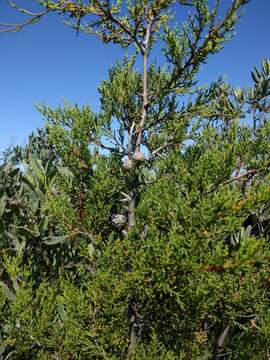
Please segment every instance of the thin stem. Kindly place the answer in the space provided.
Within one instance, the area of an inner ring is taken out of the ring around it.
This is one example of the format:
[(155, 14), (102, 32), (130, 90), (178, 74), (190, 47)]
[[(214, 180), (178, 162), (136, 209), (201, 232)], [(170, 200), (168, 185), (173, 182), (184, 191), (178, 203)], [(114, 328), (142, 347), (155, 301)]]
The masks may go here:
[(132, 141), (133, 133), (135, 125), (135, 122), (133, 121), (131, 126), (130, 129), (128, 139), (128, 154), (130, 159), (131, 157), (131, 156), (132, 148), (131, 150), (132, 145)]
[(143, 70), (142, 83), (143, 91), (142, 95), (143, 99), (142, 111), (141, 120), (139, 127), (138, 134), (136, 142), (136, 146), (135, 151), (140, 153), (140, 149), (142, 140), (143, 129), (147, 119), (147, 111), (149, 104), (148, 93), (147, 70), (148, 60), (149, 50), (151, 31), (152, 21), (149, 21), (149, 22), (146, 29), (146, 33), (143, 51), (142, 50), (143, 62)]
[(207, 192), (210, 193), (216, 190), (217, 190), (223, 186), (228, 185), (231, 183), (239, 181), (245, 181), (249, 180), (252, 175), (255, 175), (263, 171), (264, 169), (265, 168), (261, 168), (257, 169), (251, 169), (232, 178), (222, 183), (215, 187), (213, 187)]
[(33, 24), (37, 22), (44, 16), (50, 12), (50, 10), (46, 10), (44, 11), (36, 14), (26, 21), (22, 23), (12, 24), (14, 23), (0, 23), (0, 33), (12, 32), (16, 33), (20, 31), (23, 27)]

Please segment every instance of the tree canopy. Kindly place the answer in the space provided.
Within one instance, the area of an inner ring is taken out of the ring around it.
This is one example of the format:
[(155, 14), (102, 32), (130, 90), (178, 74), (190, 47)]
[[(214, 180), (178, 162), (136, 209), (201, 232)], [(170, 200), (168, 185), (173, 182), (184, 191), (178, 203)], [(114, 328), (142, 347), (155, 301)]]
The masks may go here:
[[(28, 359), (132, 359), (136, 360), (165, 359), (268, 359), (270, 322), (269, 315), (269, 267), (270, 193), (269, 181), (270, 147), (269, 103), (270, 87), (270, 60), (265, 60), (251, 72), (253, 84), (250, 88), (233, 88), (220, 77), (207, 86), (200, 86), (197, 80), (201, 65), (211, 56), (220, 51), (232, 35), (246, 0), (233, 0), (226, 9), (217, 1), (196, 0), (162, 1), (137, 0), (124, 2), (95, 1), (36, 1), (41, 12), (34, 12), (8, 0), (12, 7), (28, 18), (20, 24), (1, 24), (1, 31), (17, 31), (54, 12), (75, 29), (130, 49), (125, 57), (109, 70), (108, 78), (99, 84), (100, 110), (96, 113), (87, 105), (81, 107), (67, 103), (54, 109), (44, 104), (38, 108), (45, 121), (45, 126), (31, 135), (27, 146), (8, 149), (0, 168), (0, 359)], [(155, 45), (162, 47), (164, 60), (152, 59), (151, 52)], [(182, 23), (177, 23), (180, 11), (187, 17)]]

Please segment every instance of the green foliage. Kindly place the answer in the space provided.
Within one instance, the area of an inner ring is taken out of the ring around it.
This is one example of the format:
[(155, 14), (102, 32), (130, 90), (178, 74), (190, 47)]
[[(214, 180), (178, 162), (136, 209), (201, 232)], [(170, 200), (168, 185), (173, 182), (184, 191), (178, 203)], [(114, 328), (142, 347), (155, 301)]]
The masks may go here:
[[(269, 262), (270, 200), (269, 181), (270, 127), (269, 123), (270, 63), (266, 60), (252, 72), (253, 86), (247, 89), (233, 88), (220, 79), (206, 87), (197, 85), (197, 72), (209, 56), (219, 51), (232, 34), (245, 0), (233, 0), (221, 19), (218, 0), (212, 8), (207, 1), (139, 1), (113, 4), (101, 1), (38, 1), (45, 11), (36, 17), (24, 9), (18, 9), (36, 21), (48, 12), (56, 12), (73, 21), (75, 29), (95, 34), (104, 41), (116, 43), (124, 47), (135, 46), (135, 52), (111, 68), (107, 79), (100, 83), (100, 112), (94, 113), (89, 106), (65, 105), (55, 109), (42, 105), (39, 109), (46, 122), (45, 128), (30, 136), (28, 144), (23, 148), (8, 149), (0, 170), (0, 359), (60, 360), (119, 359), (127, 360), (226, 359), (267, 359), (269, 355)], [(184, 23), (171, 27), (173, 12), (179, 6), (182, 10), (187, 6), (193, 11)], [(156, 42), (163, 46), (165, 64), (161, 67), (157, 61), (149, 65), (149, 56)], [(143, 63), (142, 73), (137, 68), (139, 55)]]

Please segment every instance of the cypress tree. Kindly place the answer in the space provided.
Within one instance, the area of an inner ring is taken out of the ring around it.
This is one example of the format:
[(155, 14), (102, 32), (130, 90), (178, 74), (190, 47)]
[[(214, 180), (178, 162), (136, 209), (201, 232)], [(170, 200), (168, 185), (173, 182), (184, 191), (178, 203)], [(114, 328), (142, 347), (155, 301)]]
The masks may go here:
[[(270, 62), (266, 60), (252, 71), (253, 87), (246, 89), (234, 88), (220, 79), (203, 88), (197, 80), (200, 69), (210, 55), (218, 53), (231, 37), (246, 0), (232, 0), (222, 17), (218, 0), (212, 5), (204, 0), (111, 2), (107, 1), (60, 1), (36, 1), (43, 7), (40, 13), (30, 12), (9, 1), (10, 5), (29, 16), (24, 24), (2, 25), (2, 31), (16, 31), (52, 12), (57, 13), (76, 30), (97, 36), (103, 41), (117, 44), (128, 51), (125, 57), (109, 70), (108, 78), (100, 83), (100, 112), (94, 113), (89, 106), (66, 105), (54, 109), (45, 105), (38, 107), (47, 124), (38, 137), (32, 136), (26, 149), (18, 149), (6, 158), (2, 166), (0, 211), (2, 264), (0, 334), (2, 359), (216, 359), (267, 359), (269, 346), (269, 181), (270, 127), (268, 122), (270, 86)], [(155, 46), (162, 47), (164, 59), (160, 62), (150, 57)], [(177, 14), (188, 10), (186, 21), (177, 25)]]

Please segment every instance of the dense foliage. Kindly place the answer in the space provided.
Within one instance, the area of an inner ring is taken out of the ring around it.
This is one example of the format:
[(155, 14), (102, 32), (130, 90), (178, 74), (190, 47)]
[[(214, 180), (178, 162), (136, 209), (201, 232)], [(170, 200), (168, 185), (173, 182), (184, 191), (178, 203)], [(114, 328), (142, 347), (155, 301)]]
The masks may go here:
[[(120, 12), (121, 3), (113, 5), (106, 1), (40, 1), (45, 14), (55, 11), (75, 21), (73, 25), (76, 29), (96, 34), (104, 41), (117, 43), (124, 47), (135, 46), (135, 52), (127, 56), (109, 71), (108, 79), (100, 83), (100, 111), (96, 114), (87, 106), (81, 107), (68, 104), (54, 109), (44, 105), (38, 108), (45, 120), (44, 128), (31, 135), (27, 146), (9, 149), (5, 154), (0, 169), (0, 359), (24, 360), (155, 359), (270, 359), (269, 271), (270, 251), (269, 239), (270, 227), (270, 123), (267, 115), (270, 111), (270, 61), (263, 60), (261, 66), (252, 71), (253, 85), (249, 88), (233, 88), (220, 79), (207, 86), (199, 86), (196, 80), (198, 71), (209, 55), (216, 53), (230, 37), (239, 16), (237, 11), (248, 1), (234, 0), (221, 19), (217, 1), (211, 10), (208, 1), (150, 1), (142, 0), (126, 3), (125, 16)], [(181, 27), (169, 28), (174, 11), (179, 11), (177, 6), (194, 12)], [(163, 44), (165, 64), (162, 68), (157, 61), (148, 66), (150, 52), (156, 41)], [(137, 70), (137, 56), (143, 59), (143, 72)]]

